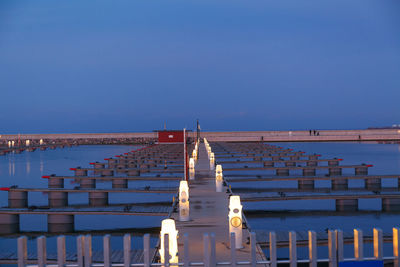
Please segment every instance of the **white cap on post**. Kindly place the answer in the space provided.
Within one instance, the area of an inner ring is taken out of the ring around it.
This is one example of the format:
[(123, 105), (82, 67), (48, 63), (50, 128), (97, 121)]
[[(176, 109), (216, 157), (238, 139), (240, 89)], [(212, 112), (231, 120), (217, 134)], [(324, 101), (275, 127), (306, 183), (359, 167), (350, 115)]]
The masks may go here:
[(236, 249), (239, 249), (243, 247), (242, 244), (242, 207), (240, 199), (240, 196), (234, 195), (230, 196), (229, 211), (229, 237), (232, 232), (235, 233), (235, 237)]
[(179, 194), (179, 221), (188, 221), (190, 220), (189, 213), (189, 189), (187, 181), (180, 181)]
[(169, 253), (170, 263), (177, 263), (179, 262), (178, 255), (178, 246), (177, 242), (178, 232), (176, 229), (175, 225), (175, 221), (172, 219), (164, 219), (162, 222), (161, 230), (160, 235), (161, 244), (160, 248), (159, 253), (161, 257), (161, 262), (165, 264), (164, 245), (164, 237), (167, 233), (169, 237)]
[(192, 180), (195, 178), (195, 162), (193, 158), (190, 158), (189, 161), (189, 179)]

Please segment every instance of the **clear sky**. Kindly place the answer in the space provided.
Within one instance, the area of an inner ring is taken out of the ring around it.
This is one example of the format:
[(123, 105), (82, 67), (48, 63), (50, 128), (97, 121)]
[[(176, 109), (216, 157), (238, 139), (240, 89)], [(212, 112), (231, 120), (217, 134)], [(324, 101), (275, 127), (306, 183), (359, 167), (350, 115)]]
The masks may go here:
[(400, 2), (396, 0), (198, 0), (141, 0), (93, 1), (71, 0), (66, 1), (40, 0), (23, 1), (0, 0), (0, 133), (94, 132), (149, 131), (160, 128), (167, 122), (167, 128), (193, 128), (198, 117), (204, 130), (277, 130), (300, 129), (343, 129), (400, 124)]

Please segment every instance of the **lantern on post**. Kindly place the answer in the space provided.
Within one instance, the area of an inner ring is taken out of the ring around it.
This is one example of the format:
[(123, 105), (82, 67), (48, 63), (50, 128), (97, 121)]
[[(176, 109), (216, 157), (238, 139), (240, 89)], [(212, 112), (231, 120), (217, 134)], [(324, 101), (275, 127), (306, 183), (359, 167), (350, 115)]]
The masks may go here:
[(189, 221), (190, 219), (189, 214), (189, 189), (187, 181), (180, 181), (179, 194), (179, 221)]
[(223, 182), (223, 176), (222, 169), (222, 165), (217, 165), (216, 168), (216, 174), (215, 172), (216, 178), (216, 192), (222, 192)]
[(25, 142), (27, 147), (30, 146), (30, 140), (26, 140), (26, 142)]
[(210, 169), (213, 170), (214, 170), (215, 166), (215, 157), (214, 153), (211, 153), (210, 156)]
[[(165, 260), (169, 258), (169, 262), (172, 263), (177, 263), (179, 262), (178, 255), (178, 243), (177, 245), (178, 232), (176, 229), (175, 225), (175, 221), (172, 219), (164, 219), (162, 222), (160, 237), (161, 244), (159, 252), (161, 259), (161, 263), (165, 264)], [(164, 255), (164, 238), (167, 233), (168, 235), (169, 254), (168, 256)]]
[(11, 141), (8, 141), (8, 146), (10, 149), (11, 145)]
[(192, 180), (195, 178), (195, 163), (193, 158), (190, 158), (189, 163), (189, 179)]
[(40, 139), (39, 144), (42, 145), (43, 145), (43, 139)]
[(230, 196), (229, 209), (229, 237), (231, 233), (235, 233), (235, 239), (236, 249), (239, 249), (243, 247), (242, 244), (242, 206), (240, 200), (240, 196), (234, 195), (235, 196)]
[(16, 146), (15, 145), (15, 141), (12, 141), (11, 144), (12, 147)]

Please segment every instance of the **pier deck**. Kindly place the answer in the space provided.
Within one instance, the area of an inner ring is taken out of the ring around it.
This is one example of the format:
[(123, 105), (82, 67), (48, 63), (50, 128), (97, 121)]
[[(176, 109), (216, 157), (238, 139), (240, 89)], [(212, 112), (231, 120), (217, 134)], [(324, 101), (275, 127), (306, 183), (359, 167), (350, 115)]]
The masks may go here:
[[(178, 244), (179, 251), (183, 251), (184, 238), (184, 234), (188, 234), (189, 241), (191, 248), (189, 252), (189, 261), (201, 262), (203, 259), (203, 233), (215, 233), (217, 262), (230, 261), (231, 256), (229, 237), (228, 212), (229, 196), (225, 187), (222, 193), (217, 193), (215, 187), (215, 175), (210, 169), (208, 157), (204, 144), (199, 145), (199, 158), (195, 168), (196, 172), (194, 181), (190, 181), (189, 202), (190, 200), (190, 221), (186, 222), (179, 222), (177, 214), (173, 214), (179, 234)], [(244, 242), (242, 249), (236, 250), (237, 260), (242, 261), (250, 260), (250, 246)], [(243, 240), (246, 241), (249, 237), (249, 231), (243, 228)], [(259, 248), (257, 255), (257, 260), (263, 260), (263, 254)]]

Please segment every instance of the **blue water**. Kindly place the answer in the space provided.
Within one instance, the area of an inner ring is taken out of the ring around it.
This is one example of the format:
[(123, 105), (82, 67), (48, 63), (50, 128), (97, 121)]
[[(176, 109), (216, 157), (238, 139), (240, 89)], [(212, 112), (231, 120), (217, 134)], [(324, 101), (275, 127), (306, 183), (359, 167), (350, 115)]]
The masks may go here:
[[(121, 154), (138, 148), (138, 146), (114, 145), (104, 146), (93, 145), (85, 146), (66, 147), (62, 149), (28, 152), (20, 154), (9, 154), (0, 157), (0, 187), (8, 187), (12, 185), (17, 185), (21, 188), (47, 188), (47, 179), (40, 178), (44, 175), (54, 174), (59, 175), (72, 176), (75, 174), (68, 168), (80, 166), (84, 167), (91, 167), (90, 162), (102, 161), (106, 158)], [(159, 227), (163, 217), (146, 216), (146, 217), (129, 216), (77, 215), (75, 219), (75, 230), (81, 231), (90, 230), (105, 230), (148, 227)], [(109, 195), (109, 203), (131, 203), (140, 202), (171, 201), (172, 196), (167, 194), (130, 194)], [(21, 215), (20, 220), (21, 231), (47, 231), (46, 215)], [(29, 193), (29, 205), (47, 205), (47, 196), (41, 193)], [(9, 238), (0, 238), (0, 250), (16, 251), (16, 240), (13, 236)], [(87, 204), (87, 193), (82, 194), (75, 194), (69, 197), (69, 204)], [(111, 243), (114, 249), (122, 249), (122, 235), (112, 237)], [(142, 234), (136, 235), (132, 239), (132, 248), (138, 248), (142, 247)], [(102, 244), (100, 235), (93, 235), (93, 250), (101, 250)], [(66, 241), (68, 250), (74, 250), (76, 245), (75, 236), (67, 236)], [(56, 237), (49, 237), (48, 242), (48, 253), (55, 252)], [(153, 182), (154, 186), (161, 187), (169, 187), (176, 186), (176, 182)], [(0, 190), (0, 206), (7, 206), (7, 192)], [(142, 187), (149, 182), (135, 182), (134, 186), (131, 181), (128, 187)], [(97, 184), (97, 188), (111, 188), (111, 182)], [(70, 179), (65, 179), (65, 188), (71, 188), (75, 186)], [(28, 248), (35, 248), (35, 240), (28, 240)], [(156, 243), (156, 238), (152, 238), (152, 245)]]
[[(44, 175), (54, 174), (61, 175), (74, 175), (68, 168), (77, 166), (90, 167), (89, 162), (100, 161), (108, 157), (126, 152), (136, 148), (135, 146), (80, 146), (68, 148), (44, 151), (26, 152), (19, 154), (11, 154), (0, 157), (0, 188), (16, 184), (20, 187), (32, 187), (43, 188), (47, 187), (47, 180), (40, 177)], [(371, 235), (373, 226), (381, 228), (386, 232), (390, 232), (393, 226), (398, 226), (400, 217), (398, 214), (387, 214), (378, 212), (367, 214), (356, 213), (346, 216), (331, 215), (327, 216), (304, 214), (300, 213), (296, 216), (248, 217), (252, 229), (282, 231), (296, 230), (300, 231), (313, 230), (319, 232), (328, 229), (341, 229), (347, 233), (355, 228), (363, 229), (367, 235)], [(344, 158), (340, 165), (346, 165), (366, 163), (375, 165), (369, 170), (369, 174), (400, 174), (400, 146), (393, 144), (359, 143), (274, 143), (278, 145), (304, 151), (309, 154), (322, 154), (322, 158)], [(162, 217), (108, 216), (76, 216), (75, 228), (79, 230), (102, 229), (113, 229), (149, 227), (159, 227)], [(334, 210), (334, 202), (330, 200), (316, 201), (288, 202), (284, 203), (243, 203), (245, 213), (246, 209), (291, 210), (313, 209), (318, 210)], [(171, 195), (159, 195), (129, 194), (114, 196), (110, 195), (110, 203), (133, 202), (170, 201)], [(39, 215), (35, 216), (24, 215), (21, 219), (21, 231), (46, 231), (46, 225), (45, 216)], [(360, 209), (374, 211), (380, 210), (380, 200), (360, 200)], [(0, 249), (15, 250), (17, 241), (13, 238), (0, 238)], [(30, 198), (30, 205), (46, 205), (47, 197), (38, 193)], [(280, 186), (282, 184), (271, 184), (259, 182), (252, 185), (245, 183), (238, 185), (257, 187)], [(122, 236), (115, 236), (112, 240), (113, 248), (122, 248)], [(131, 245), (135, 248), (141, 247), (141, 234), (134, 237)], [(0, 192), (0, 206), (7, 206), (7, 192)], [(83, 203), (87, 200), (86, 196), (79, 196), (69, 200), (75, 204)], [(175, 186), (176, 182), (157, 182), (154, 186), (161, 187)], [(94, 239), (99, 241), (93, 242), (94, 249), (101, 250), (100, 235), (95, 235)], [(73, 249), (75, 245), (75, 237), (67, 236), (68, 248)], [(55, 246), (55, 237), (48, 239), (50, 252)], [(306, 250), (299, 249), (299, 257), (306, 257)], [(392, 179), (387, 185), (397, 184), (397, 179)], [(366, 255), (370, 254), (370, 246), (365, 246)], [(66, 180), (66, 188), (75, 186)], [(144, 183), (136, 183), (129, 186), (143, 186)], [(111, 185), (106, 183), (98, 186), (107, 187)], [(29, 247), (33, 246), (34, 241), (29, 241)], [(315, 186), (326, 187), (323, 183)], [(152, 243), (157, 242), (154, 237)]]

